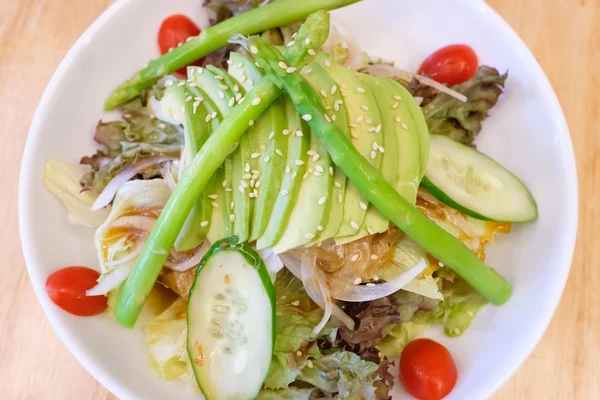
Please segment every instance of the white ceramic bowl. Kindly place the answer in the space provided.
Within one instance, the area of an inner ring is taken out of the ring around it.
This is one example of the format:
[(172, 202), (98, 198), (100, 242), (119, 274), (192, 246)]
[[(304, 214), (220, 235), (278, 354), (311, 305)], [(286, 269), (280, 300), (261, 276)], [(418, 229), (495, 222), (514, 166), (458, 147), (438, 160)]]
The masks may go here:
[[(544, 332), (558, 303), (569, 272), (576, 234), (578, 197), (574, 156), (567, 126), (556, 96), (542, 70), (522, 41), (496, 13), (480, 0), (406, 0), (367, 0), (336, 12), (356, 36), (361, 46), (371, 54), (394, 60), (401, 67), (415, 71), (422, 59), (441, 46), (452, 43), (467, 43), (474, 47), (482, 62), (510, 72), (505, 93), (486, 121), (478, 143), (480, 148), (521, 177), (531, 190), (539, 205), (539, 219), (535, 223), (515, 226), (512, 233), (488, 248), (488, 262), (514, 284), (514, 295), (503, 307), (486, 306), (464, 336), (449, 340), (436, 328), (426, 333), (447, 346), (455, 357), (459, 371), (459, 381), (448, 399), (480, 399), (490, 396), (524, 361)], [(88, 318), (74, 317), (58, 309), (45, 294), (44, 283), (50, 273), (66, 265), (98, 266), (93, 244), (93, 230), (68, 225), (64, 207), (45, 189), (43, 182), (44, 164), (50, 155), (74, 162), (93, 151), (92, 132), (101, 115), (103, 102), (112, 89), (158, 53), (155, 42), (158, 26), (164, 17), (178, 11), (199, 19), (202, 14), (199, 0), (120, 0), (104, 13), (79, 39), (62, 62), (48, 85), (33, 120), (23, 159), (19, 197), (19, 216), (22, 245), (30, 276), (39, 300), (50, 321), (69, 349), (87, 370), (116, 396), (123, 399), (193, 399), (201, 397), (188, 391), (181, 384), (160, 382), (149, 366), (141, 329), (125, 330), (104, 315)], [(408, 397), (397, 384), (394, 398)]]

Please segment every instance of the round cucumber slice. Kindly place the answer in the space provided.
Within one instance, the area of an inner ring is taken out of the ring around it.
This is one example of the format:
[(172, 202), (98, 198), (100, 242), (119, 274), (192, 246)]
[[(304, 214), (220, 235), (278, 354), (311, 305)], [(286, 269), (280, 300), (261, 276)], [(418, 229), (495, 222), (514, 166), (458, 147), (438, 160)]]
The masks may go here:
[(521, 180), (494, 160), (472, 148), (440, 135), (430, 135), (430, 154), (426, 174), (421, 185), (441, 201), (468, 215), (478, 219), (505, 222), (525, 222), (535, 220), (538, 214), (535, 200)]
[(267, 270), (259, 255), (247, 245), (235, 243), (238, 239), (234, 237), (216, 242), (202, 259), (193, 285), (190, 290), (187, 311), (187, 350), (197, 382), (207, 400), (235, 400), (254, 399), (259, 392), (268, 372), (273, 350), (275, 334), (275, 291)]

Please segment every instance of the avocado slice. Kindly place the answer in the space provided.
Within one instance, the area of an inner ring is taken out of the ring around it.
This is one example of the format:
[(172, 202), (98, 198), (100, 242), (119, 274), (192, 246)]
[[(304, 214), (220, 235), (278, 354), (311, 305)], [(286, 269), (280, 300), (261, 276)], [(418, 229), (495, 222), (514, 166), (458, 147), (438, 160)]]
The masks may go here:
[[(230, 219), (230, 205), (233, 200), (233, 168), (231, 158), (229, 156), (215, 174), (215, 184), (213, 193), (206, 194), (210, 198), (213, 211), (209, 231), (207, 236), (211, 244), (220, 239), (233, 235), (233, 225)], [(197, 87), (205, 96), (203, 102), (209, 113), (207, 120), (220, 122), (228, 114), (230, 107), (228, 103), (231, 93), (220, 86), (224, 84), (217, 78), (215, 74), (209, 70), (199, 67), (188, 67), (188, 76), (191, 81), (190, 87)]]
[[(293, 103), (286, 95), (282, 96), (285, 103), (286, 118), (288, 125), (285, 131), (280, 134), (289, 137), (286, 162), (284, 169), (284, 173), (280, 189), (264, 233), (257, 241), (257, 249), (261, 249), (273, 246), (279, 242), (287, 227), (290, 216), (295, 206), (302, 183), (302, 179), (307, 169), (308, 153), (311, 136), (308, 134), (309, 130), (303, 126), (303, 121), (297, 113)], [(299, 130), (306, 134), (299, 136), (295, 134)]]
[[(253, 171), (258, 171), (258, 177), (253, 184), (257, 196), (253, 198), (253, 210), (248, 241), (255, 241), (263, 235), (268, 223), (281, 186), (285, 167), (289, 136), (283, 135), (283, 130), (287, 128), (287, 124), (285, 104), (282, 99), (277, 99), (260, 117), (249, 130), (248, 135), (252, 137), (253, 148), (251, 153), (256, 157), (251, 159), (251, 166)], [(238, 80), (248, 91), (253, 84), (262, 78), (262, 73), (253, 62), (238, 53), (231, 53), (229, 71), (230, 75)]]
[(412, 118), (413, 124), (408, 123), (409, 118), (400, 116), (400, 122), (396, 124), (401, 127), (403, 131), (415, 132), (418, 138), (420, 161), (419, 159), (420, 168), (417, 186), (419, 185), (426, 171), (430, 152), (429, 135), (429, 131), (424, 116), (420, 107), (417, 103), (414, 98), (406, 88), (396, 81), (391, 79), (385, 79), (395, 90), (396, 92), (394, 100), (400, 99), (405, 102)]
[[(366, 89), (366, 85), (354, 72), (334, 63), (330, 62), (326, 59), (321, 62), (322, 57), (318, 57), (320, 63), (325, 66), (327, 71), (336, 84), (330, 91), (335, 93), (339, 89), (344, 99), (344, 105), (348, 111), (350, 134), (354, 145), (357, 149), (375, 168), (380, 169), (382, 160), (382, 154), (372, 149), (373, 143), (381, 140), (382, 123), (377, 103), (371, 91)], [(356, 187), (348, 181), (343, 206), (344, 210), (343, 220), (335, 238), (357, 234), (362, 225), (367, 212), (368, 202)]]
[[(301, 73), (317, 93), (321, 94), (321, 101), (326, 108), (330, 116), (346, 136), (350, 136), (348, 116), (346, 108), (342, 106), (343, 102), (342, 96), (339, 90), (331, 95), (331, 88), (335, 83), (326, 70), (319, 62), (313, 61), (303, 68)], [(333, 177), (334, 181), (331, 193), (331, 202), (328, 202), (325, 212), (328, 216), (327, 223), (322, 225), (324, 229), (316, 239), (305, 245), (309, 246), (332, 237), (337, 233), (341, 225), (343, 219), (344, 211), (343, 205), (345, 194), (347, 178), (340, 168), (332, 164), (334, 171)]]
[[(388, 183), (395, 186), (397, 177), (398, 163), (403, 161), (398, 159), (398, 141), (394, 118), (392, 113), (394, 110), (390, 101), (394, 93), (386, 83), (367, 75), (359, 74), (359, 79), (365, 83), (366, 89), (371, 91), (378, 105), (382, 123), (382, 128), (380, 134), (380, 140), (377, 147), (373, 145), (373, 150), (382, 153), (382, 161), (380, 171)], [(369, 205), (365, 219), (359, 231), (354, 235), (338, 238), (336, 238), (336, 244), (342, 244), (357, 240), (365, 236), (386, 231), (389, 227), (389, 222), (373, 205)], [(398, 105), (393, 104), (397, 109)]]

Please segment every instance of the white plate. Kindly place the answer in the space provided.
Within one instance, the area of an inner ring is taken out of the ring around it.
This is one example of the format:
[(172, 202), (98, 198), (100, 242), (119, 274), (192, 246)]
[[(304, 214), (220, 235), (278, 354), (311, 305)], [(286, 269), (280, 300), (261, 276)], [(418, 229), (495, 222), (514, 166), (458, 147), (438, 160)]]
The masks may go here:
[[(449, 399), (480, 399), (490, 396), (516, 369), (531, 351), (543, 333), (558, 303), (568, 274), (573, 252), (577, 221), (577, 186), (574, 156), (567, 126), (556, 96), (538, 63), (520, 39), (498, 15), (479, 0), (422, 0), (416, 1), (368, 0), (336, 12), (369, 53), (396, 61), (400, 67), (415, 71), (423, 58), (441, 46), (452, 43), (467, 43), (474, 47), (482, 62), (510, 72), (505, 93), (486, 121), (478, 143), (480, 148), (521, 177), (531, 190), (539, 205), (539, 220), (532, 224), (515, 226), (512, 233), (489, 247), (487, 261), (514, 284), (514, 295), (503, 307), (487, 306), (466, 333), (458, 339), (448, 339), (435, 328), (427, 333), (448, 347), (458, 363), (459, 379)], [(92, 136), (95, 125), (102, 116), (102, 105), (111, 90), (158, 53), (155, 40), (158, 27), (164, 17), (178, 11), (198, 19), (202, 14), (199, 0), (120, 0), (104, 13), (81, 37), (63, 60), (47, 87), (33, 120), (23, 159), (19, 197), (19, 216), (22, 245), (31, 279), (39, 300), (50, 321), (69, 349), (88, 371), (114, 394), (123, 399), (199, 399), (180, 384), (160, 382), (149, 366), (141, 329), (125, 330), (104, 315), (88, 318), (74, 317), (58, 309), (45, 294), (44, 283), (50, 273), (66, 265), (98, 266), (93, 244), (93, 230), (68, 225), (64, 207), (45, 189), (43, 182), (44, 165), (49, 155), (73, 162), (94, 151)], [(398, 384), (394, 398), (407, 398)]]

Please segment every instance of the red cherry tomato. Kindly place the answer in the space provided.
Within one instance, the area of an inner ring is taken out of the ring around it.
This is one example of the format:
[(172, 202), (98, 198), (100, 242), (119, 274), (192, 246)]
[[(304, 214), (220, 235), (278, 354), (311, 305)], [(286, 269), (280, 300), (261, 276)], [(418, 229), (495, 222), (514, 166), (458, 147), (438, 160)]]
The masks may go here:
[(107, 296), (86, 296), (86, 291), (95, 286), (100, 275), (97, 271), (86, 267), (76, 266), (71, 266), (60, 269), (49, 276), (46, 282), (46, 290), (51, 300), (58, 306), (69, 313), (80, 316), (92, 316), (103, 312), (107, 307)]
[(452, 391), (457, 379), (457, 371), (456, 366), (452, 357), (448, 350), (442, 345), (430, 339), (418, 339), (409, 343), (403, 350), (400, 361), (400, 380), (408, 392), (413, 396), (421, 400), (440, 400)]
[(451, 86), (468, 80), (475, 76), (478, 68), (478, 59), (476, 54), (470, 46), (458, 44), (444, 47), (431, 54), (422, 64), (417, 73), (420, 75), (426, 75), (438, 82)]
[[(166, 54), (170, 49), (175, 48), (181, 43), (185, 43), (189, 37), (199, 35), (201, 31), (195, 23), (188, 17), (180, 14), (176, 14), (168, 17), (161, 24), (158, 34), (158, 44), (162, 55)], [(176, 71), (186, 76), (186, 67), (182, 67)], [(194, 61), (191, 65), (201, 66), (203, 59)]]

